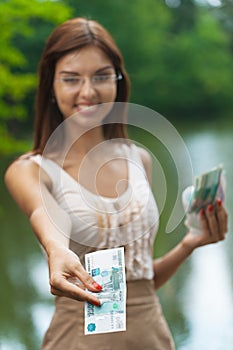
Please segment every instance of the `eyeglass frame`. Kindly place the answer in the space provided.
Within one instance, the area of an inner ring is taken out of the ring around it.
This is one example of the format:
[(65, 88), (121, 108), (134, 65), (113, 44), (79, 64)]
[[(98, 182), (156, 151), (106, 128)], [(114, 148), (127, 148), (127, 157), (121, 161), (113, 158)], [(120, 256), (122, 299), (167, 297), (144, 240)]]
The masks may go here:
[[(77, 75), (77, 76), (73, 74), (69, 75), (68, 76), (68, 73), (66, 77), (60, 77), (55, 79), (54, 81), (62, 82), (64, 85), (68, 85), (65, 87), (71, 88), (75, 88), (79, 87), (80, 88), (82, 87), (84, 82), (87, 77)], [(110, 77), (114, 78), (110, 81), (118, 81), (123, 79), (123, 76), (120, 70), (119, 70), (114, 74), (95, 74), (89, 78), (92, 84), (92, 86), (95, 86), (96, 88), (96, 82), (100, 84), (100, 86), (105, 83), (107, 82), (95, 80), (96, 78), (105, 77)], [(73, 80), (77, 79), (76, 83), (70, 83), (70, 84), (64, 79), (71, 79), (70, 78), (75, 79)]]

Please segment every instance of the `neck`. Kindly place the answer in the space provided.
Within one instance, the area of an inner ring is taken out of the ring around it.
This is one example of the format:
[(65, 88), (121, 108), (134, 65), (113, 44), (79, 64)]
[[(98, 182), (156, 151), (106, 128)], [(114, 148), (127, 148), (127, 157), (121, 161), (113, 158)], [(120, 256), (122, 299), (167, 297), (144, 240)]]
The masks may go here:
[(83, 132), (73, 135), (71, 144), (70, 145), (67, 150), (70, 158), (73, 155), (77, 156), (77, 154), (86, 154), (98, 144), (99, 144), (104, 141), (103, 129), (102, 126), (99, 126), (94, 128), (87, 131), (83, 130)]

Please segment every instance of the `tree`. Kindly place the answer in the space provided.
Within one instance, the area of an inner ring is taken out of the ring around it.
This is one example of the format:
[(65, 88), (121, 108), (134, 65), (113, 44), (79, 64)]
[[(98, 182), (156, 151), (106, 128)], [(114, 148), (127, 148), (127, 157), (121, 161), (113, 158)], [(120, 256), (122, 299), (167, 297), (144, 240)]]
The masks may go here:
[[(131, 101), (139, 104), (148, 106), (165, 115), (169, 120), (198, 120), (217, 118), (228, 113), (233, 107), (233, 95), (231, 84), (233, 76), (232, 69), (231, 37), (223, 28), (219, 19), (224, 15), (223, 10), (224, 6), (214, 10), (211, 6), (198, 4), (198, 1), (190, 0), (172, 1), (179, 5), (175, 8), (167, 6), (165, 1), (147, 0), (143, 2), (139, 0), (130, 1), (114, 0), (105, 1), (101, 0), (63, 0), (73, 7), (76, 16), (86, 16), (100, 21), (112, 34), (122, 51), (125, 58), (126, 66), (132, 81), (132, 88)], [(223, 0), (223, 4), (230, 4), (232, 0)]]
[[(0, 92), (0, 133), (1, 141), (0, 152), (7, 152), (15, 149), (15, 139), (11, 137), (16, 129), (21, 126), (20, 135), (22, 136), (22, 126), (26, 127), (27, 135), (32, 128), (32, 110), (36, 81), (35, 72), (42, 49), (45, 40), (55, 25), (70, 17), (71, 11), (73, 16), (85, 16), (98, 21), (104, 25), (112, 34), (123, 53), (127, 69), (132, 81), (131, 101), (154, 109), (173, 121), (177, 119), (182, 120), (218, 117), (229, 114), (233, 106), (233, 94), (231, 83), (233, 78), (232, 63), (232, 26), (230, 20), (231, 0), (222, 0), (222, 6), (214, 8), (207, 4), (201, 5), (201, 0), (179, 0), (161, 1), (149, 0), (143, 1), (108, 0), (70, 0), (50, 1), (34, 0), (29, 2), (25, 0), (2, 1), (0, 5), (0, 23), (2, 27), (0, 42), (1, 46), (0, 59), (0, 77), (1, 81)], [(168, 2), (178, 4), (175, 8), (167, 6)], [(18, 140), (17, 146), (23, 148), (23, 143)]]
[(30, 57), (30, 52), (25, 53), (25, 49), (23, 45), (19, 48), (19, 43), (26, 45), (31, 39), (31, 51), (33, 51), (33, 47), (38, 40), (41, 30), (44, 36), (43, 41), (47, 37), (49, 32), (44, 33), (43, 28), (49, 25), (55, 25), (70, 17), (71, 11), (68, 6), (59, 2), (38, 0), (2, 0), (0, 4), (0, 24), (1, 28), (0, 41), (0, 82), (0, 140), (1, 138), (0, 151), (2, 154), (14, 151), (18, 149), (22, 150), (25, 146), (25, 142), (17, 140), (17, 142), (8, 129), (9, 125), (17, 125), (17, 120), (22, 120), (27, 117), (28, 110), (24, 102), (28, 94), (35, 91), (36, 81), (36, 77), (35, 70), (31, 71), (29, 67)]

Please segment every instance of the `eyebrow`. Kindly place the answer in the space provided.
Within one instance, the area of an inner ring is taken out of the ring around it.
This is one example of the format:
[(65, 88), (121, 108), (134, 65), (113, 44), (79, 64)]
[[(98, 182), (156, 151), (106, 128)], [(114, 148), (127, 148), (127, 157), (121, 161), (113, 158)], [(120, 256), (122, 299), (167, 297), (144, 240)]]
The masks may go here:
[[(95, 71), (94, 74), (97, 74), (102, 72), (108, 69), (114, 69), (114, 67), (112, 66), (107, 66), (103, 67)], [(63, 74), (78, 75), (78, 76), (81, 75), (77, 72), (71, 71), (60, 71), (59, 74)]]

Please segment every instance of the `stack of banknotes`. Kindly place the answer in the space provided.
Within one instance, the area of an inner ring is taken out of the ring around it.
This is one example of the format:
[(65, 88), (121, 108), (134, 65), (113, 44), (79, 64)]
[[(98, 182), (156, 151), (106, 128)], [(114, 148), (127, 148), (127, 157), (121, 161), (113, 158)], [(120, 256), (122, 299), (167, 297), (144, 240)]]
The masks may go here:
[(217, 198), (221, 199), (223, 203), (225, 200), (225, 178), (222, 165), (218, 165), (207, 172), (195, 177), (194, 180), (194, 185), (187, 187), (184, 191), (182, 195), (182, 199), (184, 207), (186, 214), (186, 219), (185, 224), (195, 233), (199, 233), (201, 228), (199, 214), (200, 210), (206, 208), (210, 204), (214, 205)]
[(102, 291), (97, 294), (95, 294), (101, 302), (101, 306), (97, 307), (92, 304), (85, 302), (85, 311), (84, 334), (95, 334), (111, 332), (126, 331), (126, 285), (125, 270), (124, 249), (123, 247), (110, 249), (102, 250), (91, 253), (85, 255), (85, 263), (87, 272), (92, 276), (94, 280), (102, 286)]

